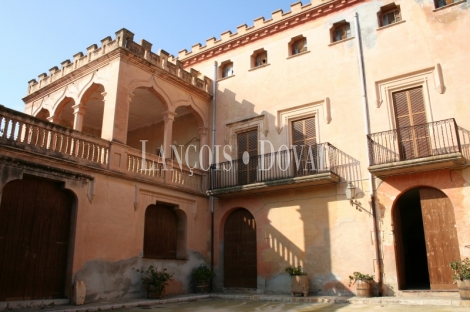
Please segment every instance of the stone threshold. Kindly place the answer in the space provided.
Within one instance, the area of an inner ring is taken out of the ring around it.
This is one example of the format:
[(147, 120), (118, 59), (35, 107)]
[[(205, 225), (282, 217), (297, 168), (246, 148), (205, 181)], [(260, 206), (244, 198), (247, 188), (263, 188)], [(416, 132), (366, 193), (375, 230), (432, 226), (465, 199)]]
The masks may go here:
[[(230, 300), (247, 300), (260, 301), (283, 302), (310, 303), (353, 304), (362, 305), (366, 304), (371, 305), (402, 305), (425, 306), (457, 306), (470, 307), (470, 301), (451, 298), (439, 297), (375, 297), (368, 298), (354, 297), (330, 296), (321, 296), (293, 297), (289, 295), (260, 294), (220, 293), (212, 293), (210, 294), (188, 294), (164, 297), (163, 299), (123, 299), (104, 302), (91, 303), (80, 306), (65, 305), (32, 306), (29, 309), (23, 305), (18, 307), (13, 302), (9, 302), (10, 307), (2, 306), (6, 302), (0, 302), (0, 311), (22, 310), (23, 311), (43, 311), (66, 312), (77, 312), (98, 311), (115, 310), (125, 308), (148, 307), (164, 304), (195, 301), (214, 298)], [(31, 301), (31, 304), (42, 301)], [(20, 302), (25, 303), (25, 301)]]

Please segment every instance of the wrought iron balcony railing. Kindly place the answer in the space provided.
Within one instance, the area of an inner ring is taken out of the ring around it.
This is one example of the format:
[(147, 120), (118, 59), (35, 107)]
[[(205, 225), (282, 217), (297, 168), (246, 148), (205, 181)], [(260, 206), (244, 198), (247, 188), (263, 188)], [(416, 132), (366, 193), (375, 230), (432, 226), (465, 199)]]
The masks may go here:
[(330, 172), (346, 179), (357, 179), (359, 173), (359, 162), (355, 159), (328, 143), (322, 143), (322, 144), (299, 146), (293, 149), (253, 156), (245, 159), (239, 159), (211, 165), (211, 189), (218, 189), (237, 186), (241, 186), (256, 183), (310, 176)]
[(453, 118), (440, 121), (395, 129), (367, 135), (369, 151), (370, 163), (372, 166), (421, 158), (456, 153), (461, 152), (466, 159), (470, 154), (470, 132), (458, 126)]

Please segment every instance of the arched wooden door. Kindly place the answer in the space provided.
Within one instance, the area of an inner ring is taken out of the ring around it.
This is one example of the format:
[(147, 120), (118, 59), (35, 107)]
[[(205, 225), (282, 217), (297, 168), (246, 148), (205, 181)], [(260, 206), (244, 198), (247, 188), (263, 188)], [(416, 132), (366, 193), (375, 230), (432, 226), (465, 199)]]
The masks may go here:
[[(457, 288), (452, 279), (452, 273), (449, 262), (460, 259), (460, 254), (453, 206), (450, 200), (442, 191), (428, 187), (420, 187), (408, 191), (399, 198), (394, 209), (394, 224), (396, 257), (399, 285), (400, 289), (429, 289), (436, 290)], [(424, 268), (426, 277), (420, 273)]]
[(240, 208), (233, 211), (226, 220), (224, 228), (224, 287), (257, 288), (257, 257), (256, 234), (256, 225), (255, 220), (250, 211)]
[(64, 298), (65, 283), (71, 216), (73, 201), (73, 196), (62, 188), (62, 183), (36, 177), (24, 176), (23, 180), (15, 180), (6, 184), (3, 190), (0, 208), (0, 301), (49, 299)]

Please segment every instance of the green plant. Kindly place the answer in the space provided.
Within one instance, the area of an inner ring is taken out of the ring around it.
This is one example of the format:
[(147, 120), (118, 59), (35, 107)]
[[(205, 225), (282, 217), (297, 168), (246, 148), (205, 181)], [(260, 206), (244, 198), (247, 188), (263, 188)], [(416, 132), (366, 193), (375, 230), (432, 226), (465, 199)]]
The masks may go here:
[(144, 275), (141, 279), (144, 285), (148, 290), (152, 286), (154, 286), (157, 293), (161, 294), (164, 290), (173, 275), (167, 272), (167, 269), (163, 267), (160, 271), (151, 264), (145, 271), (142, 269), (136, 269), (136, 271)]
[(290, 276), (302, 275), (306, 275), (308, 274), (304, 272), (301, 266), (293, 267), (288, 266), (285, 270)]
[(198, 268), (193, 271), (192, 276), (193, 280), (196, 281), (210, 281), (216, 275), (215, 272), (208, 268), (205, 264), (201, 264)]
[(349, 276), (350, 282), (349, 286), (356, 283), (358, 280), (363, 281), (370, 281), (374, 279), (374, 275), (363, 274), (359, 272), (353, 272), (353, 275), (351, 276)]
[(465, 260), (456, 260), (451, 262), (450, 265), (452, 269), (453, 273), (452, 277), (454, 280), (458, 280), (462, 281), (465, 279), (470, 279), (470, 259), (468, 258), (463, 259)]

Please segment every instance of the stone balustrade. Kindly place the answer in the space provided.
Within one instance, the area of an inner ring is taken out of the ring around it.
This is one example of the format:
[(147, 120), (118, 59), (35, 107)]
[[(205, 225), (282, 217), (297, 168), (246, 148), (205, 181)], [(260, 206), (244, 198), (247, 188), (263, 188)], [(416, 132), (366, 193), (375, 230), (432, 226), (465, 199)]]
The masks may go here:
[(28, 82), (28, 89), (27, 96), (45, 87), (78, 69), (94, 62), (98, 62), (100, 58), (119, 48), (125, 49), (147, 61), (170, 74), (183, 80), (187, 83), (207, 93), (213, 92), (211, 86), (212, 80), (204, 75), (201, 80), (198, 76), (199, 72), (191, 68), (189, 72), (183, 69), (183, 65), (166, 51), (160, 50), (158, 54), (151, 51), (152, 44), (142, 38), (140, 44), (133, 42), (134, 34), (128, 30), (123, 28), (117, 32), (114, 40), (109, 36), (101, 40), (101, 48), (94, 44), (87, 48), (87, 55), (80, 52), (73, 56), (73, 61), (68, 60), (62, 61), (60, 70), (56, 65), (49, 70), (49, 74), (43, 73), (38, 76), (38, 80), (33, 79)]
[[(50, 158), (54, 160), (71, 162), (82, 167), (98, 168), (104, 170), (102, 173), (112, 175), (123, 175), (130, 179), (136, 179), (153, 184), (166, 185), (184, 191), (195, 193), (205, 194), (207, 182), (202, 171), (197, 169), (191, 169), (184, 165), (180, 166), (172, 160), (167, 160), (164, 167), (160, 158), (156, 155), (146, 153), (144, 160), (141, 151), (119, 143), (106, 141), (74, 130), (15, 111), (0, 105), (0, 147), (5, 150), (9, 149), (13, 153), (22, 153), (26, 159), (30, 158), (34, 161), (38, 157)], [(125, 155), (126, 162), (112, 161), (110, 155)]]

